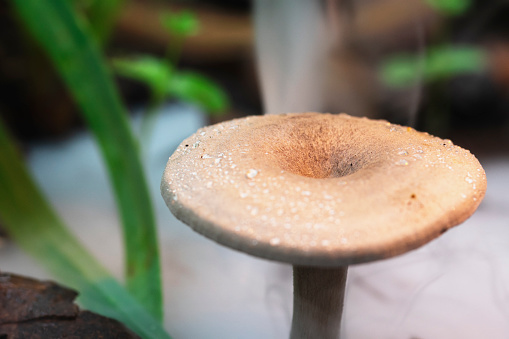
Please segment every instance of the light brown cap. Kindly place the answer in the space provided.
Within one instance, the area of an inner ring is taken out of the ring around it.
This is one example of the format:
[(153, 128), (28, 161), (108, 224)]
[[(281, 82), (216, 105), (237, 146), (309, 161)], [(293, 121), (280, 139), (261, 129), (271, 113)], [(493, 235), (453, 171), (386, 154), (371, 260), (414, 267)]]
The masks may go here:
[(161, 184), (162, 195), (173, 214), (196, 231), (219, 243), (255, 256), (298, 265), (321, 266), (336, 266), (366, 262), (389, 257), (417, 248), (468, 218), (477, 208), (485, 194), (486, 180), (484, 170), (472, 154), (449, 141), (384, 121), (340, 115), (303, 113), (247, 117), (203, 128), (183, 142), (169, 159)]

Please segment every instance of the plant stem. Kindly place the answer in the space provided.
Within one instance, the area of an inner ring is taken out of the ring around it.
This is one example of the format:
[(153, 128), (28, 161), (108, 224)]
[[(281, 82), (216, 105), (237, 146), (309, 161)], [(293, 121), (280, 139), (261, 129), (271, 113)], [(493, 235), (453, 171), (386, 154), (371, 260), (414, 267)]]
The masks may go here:
[(290, 339), (309, 339), (313, 338), (328, 339), (338, 338), (340, 330), (347, 273), (347, 266), (335, 268), (318, 268), (297, 266), (293, 266), (294, 292), (294, 299), (292, 325)]

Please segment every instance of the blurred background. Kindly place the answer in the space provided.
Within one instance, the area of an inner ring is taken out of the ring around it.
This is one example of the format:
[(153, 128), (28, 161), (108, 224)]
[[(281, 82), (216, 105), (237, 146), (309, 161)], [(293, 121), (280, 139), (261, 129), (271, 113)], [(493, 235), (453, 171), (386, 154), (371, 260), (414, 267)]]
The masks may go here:
[[(434, 134), (472, 151), (480, 159), (488, 175), (488, 195), (476, 214), (463, 225), (417, 251), (380, 263), (356, 266), (350, 269), (343, 328), (344, 338), (505, 338), (509, 332), (509, 269), (506, 264), (509, 253), (509, 86), (509, 2), (498, 0), (171, 0), (114, 0), (106, 19), (97, 14), (97, 0), (74, 0), (74, 9), (94, 27), (94, 21), (103, 23), (93, 36), (100, 47), (142, 146), (142, 159), (154, 200), (162, 253), (166, 316), (164, 325), (175, 338), (286, 338), (291, 320), (291, 267), (249, 257), (223, 248), (195, 234), (171, 216), (158, 193), (159, 181), (166, 161), (180, 141), (205, 125), (248, 115), (311, 111), (349, 114), (387, 120)], [(120, 278), (123, 258), (119, 223), (105, 171), (95, 145), (80, 115), (80, 109), (42, 47), (35, 41), (8, 1), (1, 1), (0, 12), (0, 114), (25, 155), (32, 174), (63, 219), (98, 258)], [(0, 247), (0, 269), (43, 278), (52, 277), (14, 245), (4, 233)], [(166, 71), (180, 80), (167, 88)]]
[[(507, 3), (503, 1), (447, 0), (442, 2), (433, 0), (371, 0), (265, 1), (129, 0), (113, 1), (117, 7), (109, 19), (110, 30), (102, 37), (107, 60), (143, 56), (163, 57), (172, 46), (179, 49), (178, 68), (198, 70), (215, 81), (228, 93), (231, 103), (222, 118), (212, 118), (211, 122), (245, 115), (310, 110), (337, 112), (387, 119), (395, 123), (409, 124), (443, 137), (457, 129), (490, 129), (507, 125), (508, 89), (509, 85)], [(65, 136), (80, 127), (77, 109), (44, 53), (25, 30), (6, 1), (1, 3), (2, 23), (0, 77), (2, 115), (21, 140), (44, 139)], [(161, 13), (177, 13), (191, 11), (200, 26), (182, 42), (160, 21)], [(149, 86), (145, 83), (117, 75), (117, 82), (124, 101), (130, 107), (148, 103), (150, 96)], [(77, 9), (93, 19), (93, 0), (75, 0)], [(255, 48), (257, 42), (260, 60), (257, 64)]]

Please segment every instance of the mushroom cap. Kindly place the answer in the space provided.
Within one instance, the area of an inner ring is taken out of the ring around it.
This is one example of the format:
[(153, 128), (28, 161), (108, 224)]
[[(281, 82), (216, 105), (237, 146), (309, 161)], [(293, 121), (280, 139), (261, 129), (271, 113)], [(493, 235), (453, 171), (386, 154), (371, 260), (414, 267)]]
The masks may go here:
[(233, 120), (203, 128), (183, 142), (169, 160), (162, 179), (161, 192), (169, 208), (175, 216), (199, 233), (225, 246), (259, 257), (298, 265), (331, 267), (371, 261), (391, 257), (419, 247), (467, 219), (476, 209), (484, 196), (486, 188), (485, 172), (478, 161), (470, 152), (442, 139), (385, 121), (352, 117), (344, 114), (294, 113), (279, 115), (256, 116)]

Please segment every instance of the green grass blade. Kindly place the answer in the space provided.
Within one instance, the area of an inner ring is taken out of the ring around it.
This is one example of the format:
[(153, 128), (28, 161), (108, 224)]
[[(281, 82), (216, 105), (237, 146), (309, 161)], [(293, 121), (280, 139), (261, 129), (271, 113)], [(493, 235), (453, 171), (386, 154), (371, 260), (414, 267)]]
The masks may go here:
[(92, 3), (88, 11), (88, 19), (92, 31), (98, 42), (103, 46), (108, 41), (117, 16), (125, 0), (94, 0)]
[(99, 313), (119, 320), (134, 331), (144, 338), (169, 338), (157, 320), (150, 315), (87, 251), (66, 228), (44, 198), (32, 180), (4, 127), (0, 119), (0, 217), (3, 226), (20, 247), (43, 263), (52, 273), (66, 284), (80, 292), (79, 302), (85, 307)]
[(155, 223), (151, 201), (135, 141), (128, 124), (125, 112), (103, 59), (86, 26), (73, 11), (69, 0), (11, 0), (26, 26), (46, 50), (80, 107), (83, 115), (99, 143), (113, 186), (122, 221), (126, 256), (126, 277), (128, 290), (158, 319), (162, 319), (162, 298), (159, 253)]

